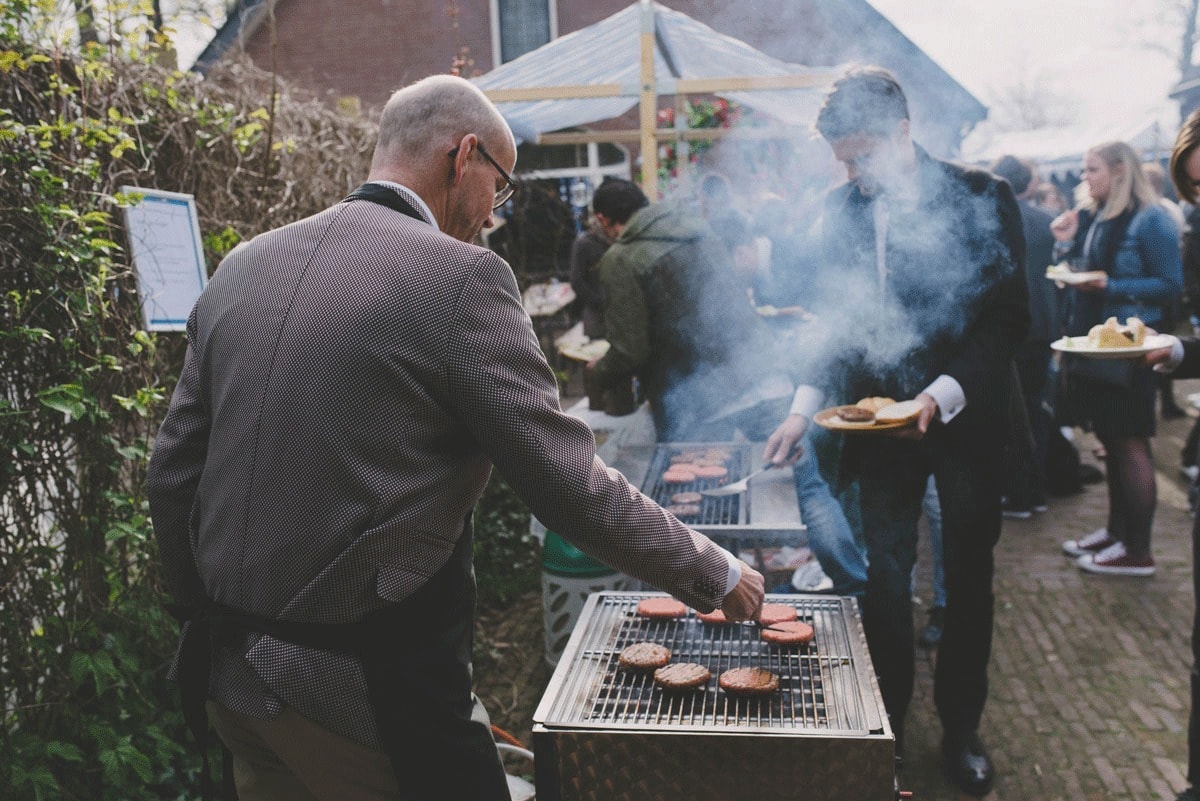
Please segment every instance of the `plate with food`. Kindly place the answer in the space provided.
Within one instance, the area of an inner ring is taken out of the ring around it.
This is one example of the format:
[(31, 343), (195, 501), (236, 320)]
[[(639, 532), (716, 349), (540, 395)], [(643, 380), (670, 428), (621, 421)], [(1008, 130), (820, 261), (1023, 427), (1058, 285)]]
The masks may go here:
[(919, 417), (921, 410), (921, 404), (915, 400), (897, 402), (890, 398), (872, 398), (863, 398), (855, 404), (832, 407), (816, 413), (812, 419), (819, 425), (830, 430), (858, 433), (869, 433), (894, 430), (913, 425)]
[(610, 343), (604, 339), (594, 339), (584, 342), (571, 342), (558, 346), (558, 351), (563, 357), (582, 362), (589, 362), (603, 357), (609, 349)]
[(1102, 324), (1093, 327), (1087, 336), (1063, 337), (1051, 343), (1051, 348), (1056, 351), (1090, 358), (1113, 359), (1127, 359), (1136, 358), (1146, 353), (1171, 346), (1171, 336), (1161, 334), (1150, 334), (1142, 321), (1135, 317), (1129, 318), (1123, 326), (1115, 317), (1111, 317)]
[(1104, 271), (1074, 271), (1064, 264), (1052, 265), (1046, 269), (1045, 277), (1049, 280), (1057, 281), (1064, 284), (1071, 285), (1086, 283), (1097, 280), (1107, 275)]

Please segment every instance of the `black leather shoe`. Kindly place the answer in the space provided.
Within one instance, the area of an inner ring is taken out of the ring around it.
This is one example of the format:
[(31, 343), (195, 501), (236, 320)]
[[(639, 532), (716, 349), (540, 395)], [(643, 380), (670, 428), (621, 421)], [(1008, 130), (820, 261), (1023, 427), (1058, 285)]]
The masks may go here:
[(994, 767), (978, 735), (973, 732), (962, 737), (943, 740), (942, 748), (945, 770), (948, 778), (965, 793), (978, 797), (986, 795), (993, 787), (995, 776)]

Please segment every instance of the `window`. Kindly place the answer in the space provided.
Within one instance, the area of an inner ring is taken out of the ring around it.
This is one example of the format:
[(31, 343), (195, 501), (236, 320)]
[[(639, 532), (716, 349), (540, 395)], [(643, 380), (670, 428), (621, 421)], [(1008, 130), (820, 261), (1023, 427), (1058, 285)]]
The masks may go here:
[(539, 47), (557, 36), (556, 0), (490, 0), (492, 25), (492, 43), (497, 63), (505, 63)]

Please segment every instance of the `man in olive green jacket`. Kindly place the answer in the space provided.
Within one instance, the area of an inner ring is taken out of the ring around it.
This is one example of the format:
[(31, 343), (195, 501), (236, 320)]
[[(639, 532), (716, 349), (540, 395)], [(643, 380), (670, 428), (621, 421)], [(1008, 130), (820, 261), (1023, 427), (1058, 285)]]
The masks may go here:
[(765, 439), (770, 425), (756, 423), (765, 401), (788, 391), (786, 379), (782, 390), (772, 393), (770, 377), (779, 362), (771, 357), (772, 339), (734, 275), (725, 250), (699, 213), (671, 201), (640, 208), (598, 265), (607, 296), (605, 318), (610, 351), (593, 365), (595, 378), (604, 386), (635, 375), (650, 405), (659, 441), (729, 440), (736, 425), (751, 439)]

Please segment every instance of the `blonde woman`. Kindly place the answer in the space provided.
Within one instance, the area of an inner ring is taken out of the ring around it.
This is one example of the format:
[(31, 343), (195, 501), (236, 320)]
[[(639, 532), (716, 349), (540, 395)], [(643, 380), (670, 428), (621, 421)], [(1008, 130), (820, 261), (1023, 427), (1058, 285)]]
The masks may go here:
[[(1146, 178), (1135, 151), (1123, 141), (1094, 146), (1085, 155), (1077, 208), (1060, 214), (1050, 226), (1057, 241), (1056, 256), (1068, 258), (1082, 269), (1104, 273), (1100, 278), (1068, 288), (1067, 333), (1080, 336), (1110, 316), (1122, 322), (1136, 316), (1152, 327), (1162, 325), (1166, 310), (1182, 292), (1182, 266), (1177, 231)], [(1156, 503), (1156, 485), (1149, 438), (1155, 436), (1155, 377), (1147, 370), (1132, 370), (1126, 361), (1097, 361), (1076, 357), (1065, 363), (1067, 382), (1060, 415), (1063, 423), (1090, 426), (1104, 447), (1109, 504), (1108, 525), (1077, 540), (1065, 541), (1063, 549), (1084, 571), (1112, 575), (1152, 575), (1156, 569), (1149, 542)]]

